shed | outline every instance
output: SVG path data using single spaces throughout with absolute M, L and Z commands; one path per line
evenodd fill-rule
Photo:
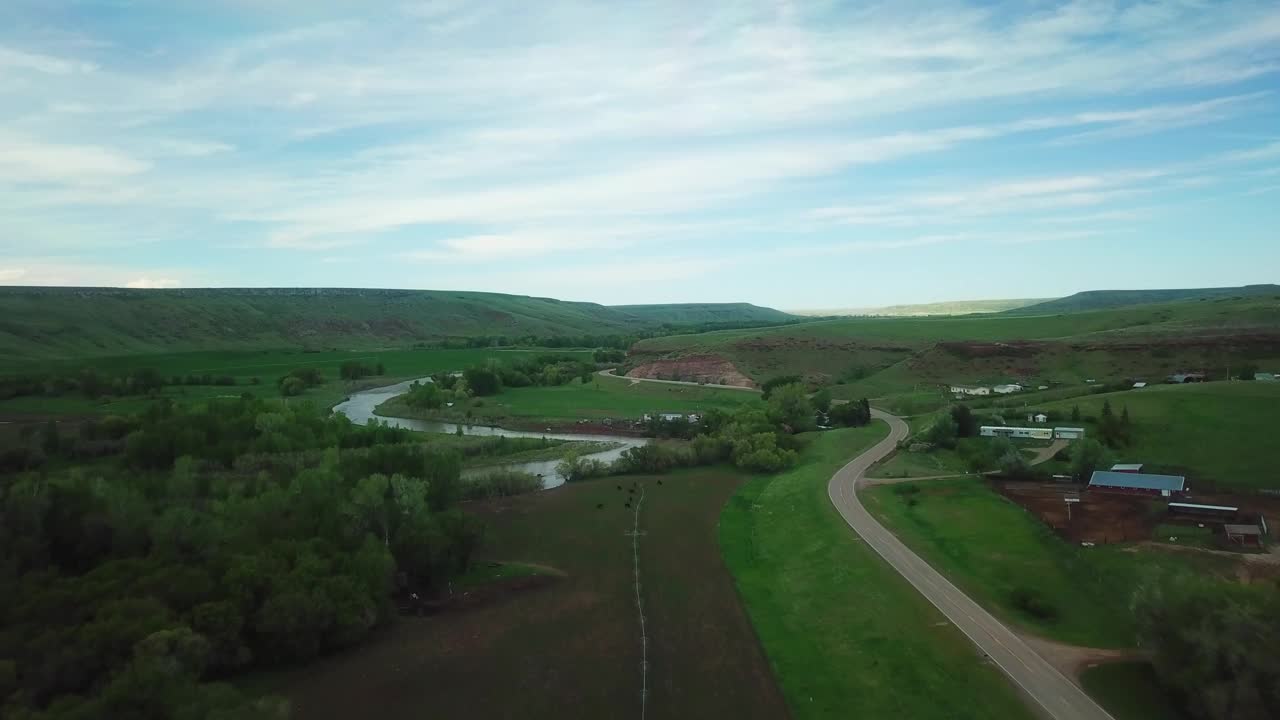
M 1009 394 L 1022 391 L 1022 386 L 1017 384 L 1004 384 L 1002 385 L 998 385 L 993 388 L 993 391 L 998 394 Z
M 1081 439 L 1085 437 L 1085 429 L 1072 427 L 1056 427 L 1053 432 L 1053 437 L 1057 439 L 1076 440 Z
M 1144 466 L 1142 463 L 1120 463 L 1112 465 L 1111 472 L 1141 473 Z
M 1034 422 L 1039 423 L 1043 423 L 1047 422 L 1048 418 L 1046 414 L 1042 413 L 1038 413 L 1034 415 Z
M 1229 541 L 1237 544 L 1257 547 L 1261 546 L 1262 529 L 1257 525 L 1241 524 L 1225 524 L 1223 528 L 1228 540 Z
M 1262 382 L 1277 382 L 1277 375 L 1273 373 L 1266 373 L 1260 372 L 1254 374 L 1254 380 Z
M 1132 386 L 1133 389 L 1139 389 L 1147 387 L 1147 382 L 1135 382 Z
M 1172 514 L 1199 517 L 1207 517 L 1223 519 L 1234 519 L 1238 513 L 1239 507 L 1177 502 L 1169 502 L 1168 511 Z
M 1088 485 L 1089 489 L 1105 492 L 1145 495 L 1156 495 L 1168 497 L 1185 491 L 1185 477 L 1181 476 L 1105 471 L 1094 471 Z

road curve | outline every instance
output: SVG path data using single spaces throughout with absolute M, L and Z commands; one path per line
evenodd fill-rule
M 886 421 L 890 427 L 889 436 L 844 466 L 831 478 L 828 489 L 831 501 L 850 527 L 874 550 L 932 603 L 984 653 L 988 656 L 1031 698 L 1042 707 L 1044 715 L 1055 720 L 1115 720 L 1081 689 L 1028 646 L 1020 637 L 968 597 L 908 548 L 874 518 L 861 503 L 856 492 L 870 466 L 889 455 L 908 433 L 907 425 L 901 419 L 878 410 L 873 410 L 873 417 Z

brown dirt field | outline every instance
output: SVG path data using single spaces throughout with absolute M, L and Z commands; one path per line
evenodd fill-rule
M 755 383 L 728 360 L 713 353 L 672 358 L 655 359 L 638 366 L 626 373 L 626 377 L 697 382 L 751 388 L 755 387 Z
M 1079 486 L 1059 483 L 1034 483 L 994 482 L 997 491 L 1034 514 L 1049 526 L 1072 542 L 1117 543 L 1150 539 L 1159 515 L 1153 516 L 1149 509 L 1151 500 L 1147 498 L 1100 493 L 1080 492 Z M 1069 519 L 1064 496 L 1069 493 L 1079 495 L 1081 502 L 1072 505 Z
M 640 520 L 640 567 L 650 646 L 648 718 L 786 718 L 788 712 L 720 555 L 716 532 L 720 509 L 742 480 L 726 470 L 703 470 L 653 478 L 606 478 L 527 496 L 477 504 L 472 510 L 490 522 L 482 558 L 543 564 L 563 570 L 566 576 L 471 609 L 400 621 L 380 639 L 354 651 L 305 668 L 277 685 L 276 691 L 292 699 L 296 720 L 456 718 L 634 718 L 639 716 L 640 642 L 633 590 L 632 511 L 624 507 L 633 481 L 646 489 Z

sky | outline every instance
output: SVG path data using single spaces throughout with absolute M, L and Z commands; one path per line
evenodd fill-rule
M 1087 289 L 1221 286 L 1280 281 L 1280 2 L 1168 2 L 689 2 L 186 0 L 5 0 L 0 5 L 0 284 L 154 287 L 374 287 L 483 290 L 607 303 L 744 301 L 788 309 L 840 308 L 984 298 L 1052 297 Z

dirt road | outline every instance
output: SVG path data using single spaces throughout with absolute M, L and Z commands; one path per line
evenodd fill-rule
M 718 384 L 692 382 L 688 381 L 666 380 L 647 378 L 643 378 L 624 376 L 617 376 L 613 369 L 605 369 L 598 372 L 597 374 L 602 376 L 618 378 L 631 381 L 633 383 L 643 382 L 676 385 L 680 385 L 742 391 L 756 393 L 760 393 L 760 389 L 739 386 Z
M 908 426 L 899 418 L 874 409 L 873 416 L 889 423 L 891 432 L 888 437 L 847 464 L 831 478 L 828 489 L 830 499 L 851 528 L 874 550 L 929 600 L 991 660 L 999 666 L 1052 720 L 1115 720 L 1080 688 L 1033 650 L 1016 634 L 969 598 L 896 538 L 867 511 L 856 494 L 856 489 L 863 480 L 865 473 L 874 463 L 887 456 L 908 433 Z

